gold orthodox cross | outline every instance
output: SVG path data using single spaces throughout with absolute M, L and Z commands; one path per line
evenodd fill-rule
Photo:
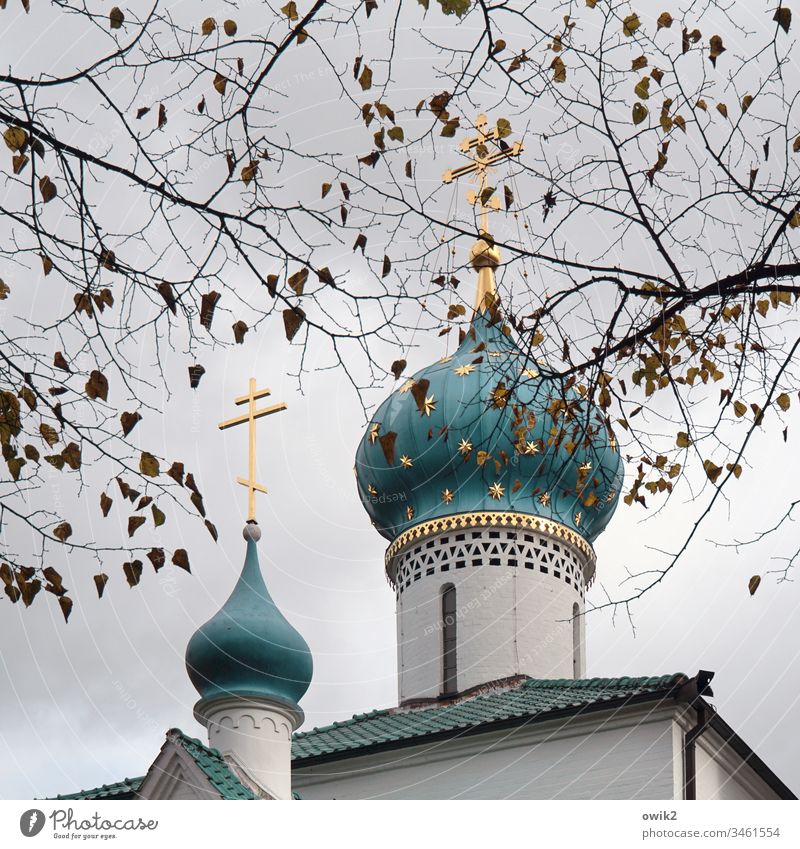
M 248 394 L 233 399 L 236 405 L 248 404 L 248 413 L 223 422 L 218 425 L 219 429 L 223 430 L 246 422 L 249 423 L 249 470 L 247 479 L 237 478 L 238 483 L 248 488 L 248 521 L 255 521 L 256 517 L 255 504 L 255 492 L 267 493 L 266 488 L 256 482 L 256 431 L 255 422 L 259 418 L 287 409 L 287 403 L 280 403 L 260 410 L 256 409 L 256 401 L 271 394 L 269 389 L 256 390 L 256 378 L 250 378 Z
M 487 173 L 489 168 L 506 159 L 520 155 L 523 149 L 522 142 L 516 142 L 510 146 L 499 146 L 503 137 L 511 130 L 507 122 L 501 127 L 502 121 L 492 129 L 488 129 L 488 120 L 485 114 L 480 114 L 475 122 L 477 136 L 462 141 L 458 148 L 465 154 L 473 153 L 471 163 L 446 171 L 442 178 L 444 183 L 449 183 L 463 176 L 475 173 L 478 178 L 478 191 L 469 191 L 466 196 L 470 204 L 480 206 L 480 232 L 489 234 L 488 217 L 489 210 L 499 210 L 499 199 L 489 189 L 487 182 Z M 498 145 L 498 149 L 490 150 L 486 142 L 493 142 Z

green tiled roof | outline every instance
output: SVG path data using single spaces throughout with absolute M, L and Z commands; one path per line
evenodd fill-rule
M 467 733 L 475 729 L 490 730 L 492 724 L 511 721 L 530 722 L 547 719 L 556 714 L 576 713 L 609 705 L 668 696 L 688 680 L 683 673 L 658 677 L 563 680 L 526 679 L 448 703 L 414 708 L 394 708 L 359 714 L 351 719 L 293 735 L 292 757 L 298 766 L 306 759 L 338 756 L 381 745 L 400 745 L 433 735 Z M 167 738 L 186 751 L 224 799 L 252 800 L 256 798 L 229 767 L 218 750 L 207 746 L 177 729 L 169 729 Z M 59 800 L 134 799 L 144 777 L 138 777 L 84 791 L 54 797 Z
M 209 779 L 214 788 L 227 800 L 252 800 L 256 798 L 253 792 L 243 784 L 227 764 L 218 750 L 204 745 L 198 739 L 187 736 L 178 729 L 170 729 L 167 733 L 167 739 L 172 741 L 181 746 L 192 758 Z
M 542 720 L 557 712 L 580 712 L 610 703 L 665 695 L 688 680 L 685 675 L 675 674 L 660 677 L 571 679 L 525 679 L 513 686 L 496 689 L 446 704 L 407 709 L 399 708 L 379 710 L 357 715 L 350 719 L 294 735 L 292 753 L 295 762 L 310 758 L 335 756 L 369 747 L 413 741 L 430 735 L 446 733 L 462 733 L 498 722 L 518 720 L 522 722 Z
M 78 800 L 111 799 L 123 800 L 136 798 L 136 793 L 143 780 L 144 776 L 131 779 L 127 778 L 115 783 L 102 785 L 92 789 L 79 791 L 71 794 L 59 795 L 53 798 L 57 800 Z

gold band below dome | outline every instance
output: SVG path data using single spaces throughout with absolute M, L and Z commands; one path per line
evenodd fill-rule
M 588 583 L 594 572 L 595 552 L 590 543 L 581 535 L 564 525 L 556 521 L 533 515 L 502 511 L 479 511 L 445 516 L 419 523 L 406 530 L 397 537 L 386 550 L 385 562 L 387 573 L 392 559 L 403 549 L 410 544 L 443 532 L 479 528 L 495 527 L 518 528 L 536 531 L 567 542 L 580 551 L 586 558 L 585 571 Z

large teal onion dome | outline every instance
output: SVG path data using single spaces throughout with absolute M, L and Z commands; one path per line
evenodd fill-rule
M 478 299 L 474 320 L 455 353 L 417 372 L 378 407 L 356 452 L 356 478 L 360 497 L 375 527 L 390 541 L 419 523 L 448 516 L 477 512 L 509 512 L 532 515 L 556 521 L 593 542 L 607 524 L 616 508 L 623 475 L 622 462 L 607 417 L 573 387 L 564 389 L 564 383 L 544 363 L 533 361 L 515 342 L 498 309 L 481 309 Z M 479 299 L 493 292 L 493 270 L 475 260 L 479 243 L 471 258 L 479 273 Z
M 186 648 L 186 667 L 192 683 L 204 701 L 225 697 L 257 698 L 275 701 L 294 709 L 308 688 L 312 677 L 313 665 L 311 652 L 305 640 L 283 615 L 270 596 L 261 573 L 256 544 L 260 535 L 257 525 L 248 524 L 245 529 L 247 548 L 243 569 L 234 590 L 219 611 L 193 634 Z

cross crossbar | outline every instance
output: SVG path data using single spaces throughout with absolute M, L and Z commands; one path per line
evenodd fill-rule
M 262 409 L 256 409 L 256 401 L 271 394 L 269 389 L 256 390 L 256 378 L 250 378 L 248 394 L 234 398 L 235 405 L 248 404 L 248 414 L 238 416 L 220 423 L 217 427 L 222 430 L 245 423 L 249 425 L 249 441 L 248 478 L 237 477 L 235 482 L 248 488 L 248 521 L 255 521 L 256 516 L 255 503 L 255 496 L 256 492 L 267 494 L 267 489 L 262 485 L 256 482 L 256 433 L 255 422 L 262 417 L 287 409 L 287 404 L 282 402 Z

